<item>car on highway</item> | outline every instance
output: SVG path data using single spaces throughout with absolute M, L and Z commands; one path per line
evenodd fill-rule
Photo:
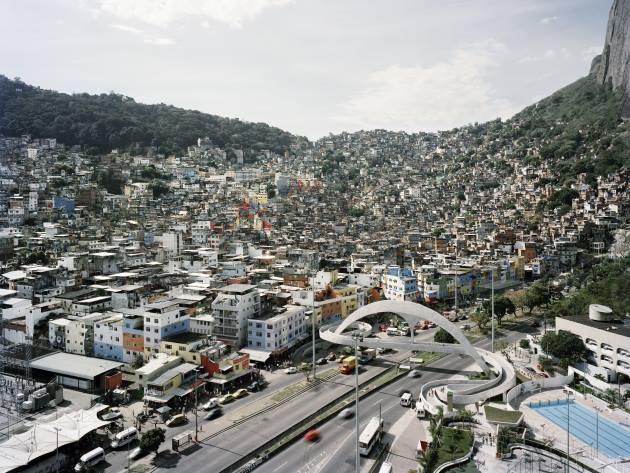
M 234 392 L 233 395 L 236 399 L 239 399 L 248 395 L 249 395 L 249 393 L 247 389 L 241 388 Z
M 166 427 L 173 427 L 177 426 L 182 425 L 188 422 L 188 421 L 187 417 L 183 414 L 177 414 L 172 417 L 165 422 Z
M 202 410 L 208 411 L 209 410 L 215 407 L 219 404 L 219 399 L 217 398 L 212 398 L 209 400 L 201 406 Z
M 304 435 L 304 439 L 309 442 L 317 442 L 320 438 L 320 434 L 318 430 L 314 429 L 311 430 L 310 430 Z
M 416 369 L 412 369 L 407 375 L 408 378 L 417 378 L 421 377 L 422 373 L 418 370 Z
M 322 358 L 317 359 L 316 362 L 317 365 L 322 365 L 327 364 L 327 359 L 322 357 Z
M 296 367 L 293 366 L 286 368 L 284 371 L 285 374 L 294 374 L 298 371 Z
M 208 411 L 208 412 L 204 417 L 205 420 L 212 420 L 221 416 L 223 412 L 221 408 L 220 407 L 216 407 Z
M 236 399 L 233 394 L 228 393 L 223 396 L 219 398 L 219 404 L 226 404 L 232 402 Z
M 346 408 L 342 410 L 341 410 L 337 416 L 340 419 L 348 419 L 353 417 L 355 412 L 354 411 L 354 410 L 350 408 Z

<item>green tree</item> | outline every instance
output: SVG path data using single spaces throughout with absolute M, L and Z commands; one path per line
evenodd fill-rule
M 550 301 L 550 294 L 548 288 L 541 282 L 537 282 L 533 285 L 526 291 L 523 302 L 524 306 L 528 308 L 530 315 L 535 308 L 536 308 L 546 304 Z
M 142 450 L 148 451 L 152 452 L 157 453 L 158 449 L 165 439 L 165 430 L 161 428 L 155 428 L 145 432 L 141 437 L 139 445 Z
M 434 337 L 434 341 L 438 343 L 455 343 L 456 341 L 454 337 L 448 332 L 442 328 L 441 328 L 435 333 Z
M 488 323 L 489 323 L 490 319 L 489 315 L 487 314 L 485 310 L 475 310 L 471 315 L 471 319 L 477 326 L 480 330 L 484 330 Z
M 586 353 L 586 348 L 580 337 L 568 331 L 561 330 L 557 332 L 548 332 L 541 338 L 540 343 L 542 349 L 548 354 L 560 359 L 564 359 L 575 362 L 582 358 Z

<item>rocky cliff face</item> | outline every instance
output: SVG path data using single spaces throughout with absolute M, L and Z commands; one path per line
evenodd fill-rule
M 613 88 L 622 90 L 624 96 L 624 103 L 622 111 L 623 118 L 630 118 L 630 0 L 614 0 L 610 13 L 604 47 L 602 54 L 594 59 L 591 69 L 591 75 L 602 84 L 610 83 Z

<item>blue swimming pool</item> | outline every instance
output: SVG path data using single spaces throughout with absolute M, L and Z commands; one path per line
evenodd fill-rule
M 530 402 L 528 406 L 561 428 L 567 431 L 567 417 L 569 413 L 569 424 L 570 434 L 584 443 L 598 449 L 602 453 L 613 459 L 630 456 L 630 430 L 600 415 L 593 410 L 571 400 L 567 409 L 567 400 L 551 400 L 547 401 Z

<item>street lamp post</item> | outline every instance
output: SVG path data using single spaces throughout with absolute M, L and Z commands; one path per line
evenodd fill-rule
M 316 338 L 315 324 L 314 301 L 313 304 L 313 309 L 311 315 L 312 337 L 312 374 L 313 382 L 315 382 L 316 376 L 316 350 L 315 346 Z
M 491 331 L 492 335 L 491 336 L 492 341 L 491 342 L 491 350 L 494 354 L 494 323 L 495 319 L 494 302 L 494 267 L 492 267 L 491 272 Z
M 358 372 L 359 374 L 358 355 L 358 348 L 361 337 L 357 329 L 357 332 L 353 336 L 355 343 L 355 412 L 355 417 L 356 457 L 355 461 L 356 465 L 356 473 L 360 473 L 360 447 L 359 436 L 360 438 L 359 429 L 359 379 Z
M 59 465 L 58 450 L 59 446 L 58 441 L 59 432 L 60 428 L 58 427 L 54 427 L 54 428 L 56 432 L 56 442 L 55 461 L 55 467 L 56 473 L 59 473 Z
M 198 439 L 198 386 L 198 372 L 199 371 L 195 370 L 195 404 L 194 408 L 195 418 L 195 440 L 197 443 Z
M 570 391 L 566 391 L 567 397 L 567 450 L 566 454 L 567 460 L 567 473 L 571 472 L 570 471 Z

